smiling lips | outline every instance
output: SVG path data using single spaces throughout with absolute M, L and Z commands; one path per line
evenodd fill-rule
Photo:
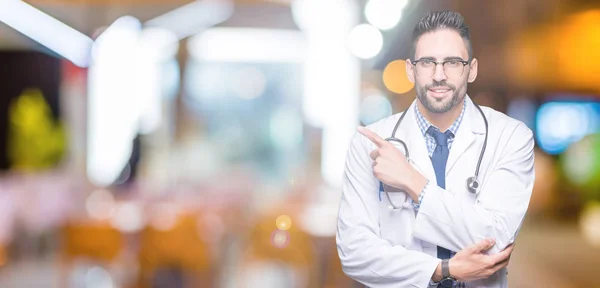
M 437 98 L 443 97 L 447 91 L 448 92 L 452 90 L 451 89 L 447 87 L 436 87 L 428 89 L 431 93 L 432 91 L 433 96 Z

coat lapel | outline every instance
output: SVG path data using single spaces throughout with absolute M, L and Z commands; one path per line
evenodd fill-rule
M 484 122 L 480 113 L 474 105 L 470 98 L 467 96 L 465 115 L 462 122 L 459 127 L 450 151 L 448 161 L 446 167 L 446 177 L 455 165 L 459 159 L 475 141 L 477 135 L 485 135 L 485 127 Z
M 436 183 L 435 173 L 430 159 L 427 150 L 425 139 L 418 125 L 414 111 L 416 103 L 416 99 L 412 105 L 407 108 L 407 113 L 403 120 L 403 121 L 398 130 L 401 135 L 399 138 L 405 141 L 409 149 L 411 160 L 415 162 L 417 169 L 428 179 L 434 183 Z

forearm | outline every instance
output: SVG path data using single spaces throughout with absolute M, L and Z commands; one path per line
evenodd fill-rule
M 430 182 L 426 187 L 418 211 L 413 236 L 420 239 L 456 252 L 472 244 L 488 238 L 494 239 L 496 244 L 488 252 L 494 254 L 502 250 L 514 242 L 522 224 L 528 208 L 535 178 L 532 135 L 530 131 L 523 128 L 519 133 L 515 132 L 515 140 L 522 141 L 521 144 L 511 145 L 498 159 L 486 175 L 480 175 L 483 185 L 476 195 L 467 192 L 464 186 L 455 187 L 451 186 L 448 191 Z
M 513 242 L 516 233 L 525 215 L 526 207 L 516 207 L 507 211 L 494 210 L 486 208 L 480 203 L 470 203 L 466 200 L 457 197 L 452 193 L 434 185 L 429 185 L 416 218 L 414 237 L 448 249 L 452 251 L 459 251 L 472 244 L 487 238 L 495 238 L 496 244 L 489 253 L 497 253 Z
M 379 181 L 373 177 L 372 162 L 368 155 L 369 148 L 364 148 L 361 142 L 362 137 L 356 134 L 349 148 L 342 187 L 342 195 L 339 208 L 336 238 L 337 247 L 343 270 L 349 277 L 369 287 L 427 287 L 433 275 L 440 260 L 420 251 L 410 250 L 401 245 L 393 245 L 382 237 L 380 213 L 381 206 L 377 196 Z M 415 217 L 408 210 L 404 217 Z M 401 229 L 408 229 L 408 227 L 401 227 Z

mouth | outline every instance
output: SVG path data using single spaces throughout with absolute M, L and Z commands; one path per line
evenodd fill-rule
M 442 98 L 448 95 L 448 94 L 453 90 L 448 87 L 432 87 L 434 88 L 429 88 L 428 90 L 433 97 L 438 98 Z

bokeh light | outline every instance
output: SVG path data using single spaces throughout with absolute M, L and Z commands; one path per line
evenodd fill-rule
M 176 224 L 178 220 L 179 206 L 171 203 L 160 203 L 155 205 L 153 210 L 151 214 L 151 225 L 156 229 L 162 231 L 167 231 L 172 229 Z
M 110 273 L 101 267 L 97 266 L 88 270 L 85 276 L 85 287 L 94 288 L 113 288 L 114 284 L 112 279 Z
M 103 189 L 98 189 L 93 192 L 87 197 L 85 205 L 86 205 L 86 209 L 90 217 L 99 220 L 106 220 L 110 218 L 113 214 L 115 209 L 115 203 L 113 195 L 107 190 Z
M 392 92 L 399 94 L 403 94 L 409 91 L 414 87 L 414 83 L 409 80 L 406 71 L 406 64 L 405 60 L 396 60 L 387 64 L 383 72 L 383 81 L 386 88 Z
M 353 1 L 339 0 L 330 0 L 326 1 L 318 0 L 293 0 L 291 3 L 291 10 L 294 23 L 302 30 L 311 33 L 317 30 L 334 31 L 349 25 L 352 18 L 345 14 L 351 10 L 353 5 L 349 5 Z
M 291 227 L 292 223 L 292 222 L 291 218 L 287 215 L 281 215 L 277 217 L 276 222 L 276 226 L 279 230 L 286 231 Z
M 384 30 L 388 30 L 395 27 L 399 22 L 401 18 L 402 14 L 402 10 L 407 4 L 408 0 L 370 0 L 365 7 L 365 16 L 368 22 L 379 29 Z
M 271 243 L 274 247 L 282 249 L 286 247 L 289 243 L 290 239 L 290 236 L 288 231 L 284 231 L 277 229 L 271 233 Z
M 360 121 L 365 125 L 369 125 L 392 114 L 392 107 L 390 102 L 381 92 L 374 90 L 369 93 L 361 102 L 360 107 Z
M 582 212 L 580 222 L 580 227 L 585 240 L 590 244 L 595 247 L 600 247 L 600 202 L 589 202 L 586 206 Z
M 594 158 L 589 156 L 592 152 L 592 144 L 589 138 L 585 138 L 570 146 L 570 148 L 564 153 L 565 161 L 563 167 L 566 175 L 573 183 L 581 185 L 589 181 L 592 175 L 592 168 L 594 165 Z
M 588 102 L 574 102 L 549 102 L 541 105 L 536 115 L 537 137 L 540 147 L 546 152 L 550 154 L 557 154 L 561 153 L 571 144 L 590 134 L 599 132 L 600 126 L 600 103 Z
M 145 222 L 142 211 L 142 207 L 138 204 L 131 202 L 125 202 L 123 203 L 119 203 L 113 216 L 111 219 L 111 224 L 116 228 L 126 233 L 130 233 L 139 231 L 144 226 Z
M 566 177 L 575 185 L 584 190 L 591 191 L 599 196 L 598 190 L 600 187 L 600 134 L 593 134 L 585 137 L 579 141 L 571 145 L 562 156 L 562 167 Z
M 381 51 L 383 44 L 383 37 L 380 31 L 376 28 L 371 25 L 367 24 L 361 24 L 354 27 L 350 33 L 348 39 L 348 43 L 349 51 L 354 55 L 359 58 L 364 59 L 369 59 L 374 57 Z

